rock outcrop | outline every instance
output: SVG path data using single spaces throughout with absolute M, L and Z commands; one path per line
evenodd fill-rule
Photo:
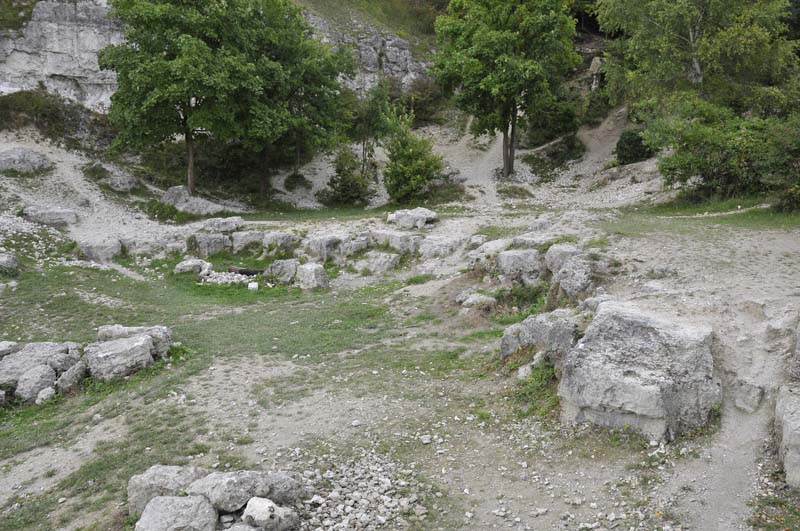
M 33 89 L 42 84 L 50 91 L 82 104 L 95 111 L 104 112 L 109 108 L 111 96 L 116 89 L 116 77 L 113 72 L 100 70 L 97 61 L 98 52 L 107 46 L 123 42 L 121 29 L 118 23 L 109 18 L 107 0 L 41 0 L 36 3 L 30 20 L 22 30 L 0 34 L 0 94 Z M 428 65 L 415 59 L 408 41 L 354 21 L 347 31 L 339 30 L 333 23 L 308 13 L 306 17 L 322 41 L 352 47 L 359 68 L 356 77 L 344 81 L 349 87 L 360 91 L 372 87 L 383 77 L 398 79 L 404 88 L 410 88 L 416 79 L 424 78 Z M 190 205 L 184 201 L 180 207 L 195 208 L 198 204 Z M 206 213 L 208 205 L 200 205 L 202 213 Z
M 569 423 L 587 422 L 614 428 L 629 427 L 651 438 L 670 440 L 684 432 L 705 426 L 721 400 L 721 388 L 715 378 L 712 353 L 712 329 L 706 326 L 685 326 L 650 315 L 638 308 L 617 302 L 607 302 L 600 305 L 596 316 L 577 345 L 565 355 L 558 392 L 562 405 L 562 419 Z
M 787 484 L 794 488 L 800 488 L 800 387 L 780 387 L 776 404 L 775 419 L 775 432 L 777 440 L 779 458 L 783 465 Z

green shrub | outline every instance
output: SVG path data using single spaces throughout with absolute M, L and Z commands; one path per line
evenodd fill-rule
M 616 147 L 616 156 L 619 163 L 623 165 L 631 164 L 645 160 L 653 156 L 653 151 L 645 144 L 640 131 L 636 130 L 625 130 L 621 135 Z
M 384 172 L 384 180 L 387 192 L 393 201 L 400 203 L 406 203 L 419 198 L 427 193 L 432 182 L 441 177 L 444 166 L 442 158 L 433 152 L 431 139 L 418 137 L 412 132 L 410 126 L 412 119 L 410 115 L 395 115 L 393 119 L 395 127 L 385 147 L 389 159 Z
M 334 163 L 335 172 L 329 181 L 326 189 L 317 194 L 320 201 L 327 205 L 349 205 L 362 206 L 367 204 L 374 193 L 371 187 L 371 183 L 375 174 L 375 167 L 369 164 L 364 165 L 347 145 L 338 150 Z
M 0 31 L 7 30 L 17 30 L 22 28 L 30 19 L 34 8 L 39 0 L 0 0 Z
M 573 98 L 561 97 L 545 108 L 536 110 L 529 116 L 526 141 L 528 146 L 537 147 L 552 141 L 561 136 L 575 133 L 580 124 L 577 112 L 577 104 Z
M 180 224 L 188 223 L 202 218 L 196 215 L 180 211 L 173 205 L 161 202 L 157 200 L 150 200 L 142 204 L 142 210 L 151 218 L 161 222 L 170 221 Z
M 583 100 L 583 110 L 580 117 L 581 124 L 598 127 L 608 115 L 612 107 L 611 101 L 608 93 L 606 89 L 601 89 L 593 92 Z
M 284 187 L 288 192 L 293 192 L 300 188 L 308 190 L 312 189 L 313 185 L 305 176 L 299 173 L 295 172 L 286 177 L 284 183 Z
M 110 171 L 104 166 L 99 163 L 96 162 L 87 164 L 81 168 L 83 173 L 87 178 L 98 181 L 107 178 L 111 175 Z
M 800 185 L 793 185 L 783 191 L 779 196 L 778 202 L 775 206 L 776 209 L 782 212 L 793 212 L 800 211 Z

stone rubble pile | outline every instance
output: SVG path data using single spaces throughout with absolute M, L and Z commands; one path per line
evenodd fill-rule
M 32 150 L 25 148 L 12 148 L 0 151 L 0 173 L 36 174 L 48 171 L 53 168 L 53 163 L 44 155 Z
M 130 375 L 153 364 L 155 360 L 166 358 L 173 341 L 171 331 L 164 326 L 142 327 L 126 327 L 119 325 L 103 326 L 98 329 L 98 341 L 84 347 L 77 343 L 55 343 L 49 342 L 21 344 L 13 342 L 0 342 L 0 406 L 15 400 L 30 403 L 43 403 L 58 394 L 73 394 L 78 391 L 84 378 L 89 375 L 97 380 L 108 381 Z

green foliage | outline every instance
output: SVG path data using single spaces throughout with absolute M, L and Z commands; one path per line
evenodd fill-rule
M 653 152 L 644 142 L 640 130 L 625 130 L 621 135 L 616 147 L 616 156 L 619 163 L 623 165 L 631 164 L 645 160 L 653 156 Z
M 525 116 L 535 116 L 558 100 L 554 96 L 564 78 L 581 60 L 573 49 L 572 38 L 575 34 L 575 22 L 568 12 L 569 1 L 561 0 L 536 0 L 510 3 L 504 0 L 452 0 L 446 15 L 439 18 L 436 23 L 438 46 L 434 73 L 446 89 L 458 89 L 455 98 L 457 106 L 474 116 L 472 127 L 474 133 L 504 133 L 504 176 L 512 174 L 518 126 Z
M 97 181 L 102 179 L 107 178 L 111 175 L 109 170 L 101 164 L 96 162 L 84 165 L 81 169 L 83 174 L 88 178 Z
M 555 179 L 568 162 L 579 159 L 585 152 L 585 147 L 575 134 L 566 137 L 544 150 L 534 153 L 530 153 L 526 155 L 522 159 L 539 178 L 541 182 L 549 182 Z
M 442 158 L 433 152 L 431 139 L 416 136 L 411 130 L 412 116 L 395 113 L 392 118 L 394 125 L 393 130 L 386 145 L 386 151 L 389 159 L 384 172 L 384 181 L 388 194 L 393 201 L 400 203 L 405 203 L 421 197 L 428 191 L 432 182 L 441 177 L 444 166 Z
M 498 301 L 498 313 L 494 318 L 495 322 L 500 324 L 507 325 L 519 322 L 530 316 L 541 312 L 544 307 L 547 293 L 547 287 L 541 283 L 533 286 L 516 285 L 511 288 L 501 290 L 494 294 L 494 298 Z
M 796 212 L 800 211 L 800 185 L 796 184 L 789 187 L 780 194 L 777 204 L 775 206 L 778 211 L 783 212 Z
M 371 184 L 375 175 L 375 168 L 371 165 L 367 166 L 368 173 L 361 171 L 364 167 L 348 146 L 343 146 L 338 151 L 334 162 L 335 172 L 328 183 L 328 187 L 319 194 L 319 198 L 325 205 L 344 205 L 365 206 L 374 194 Z
M 90 112 L 79 105 L 48 92 L 41 86 L 35 90 L 22 91 L 0 96 L 0 131 L 21 129 L 30 126 L 35 127 L 41 135 L 56 143 L 64 143 L 68 148 L 101 149 L 109 145 L 113 134 L 104 116 Z
M 389 100 L 396 106 L 400 106 L 414 117 L 414 126 L 418 127 L 441 122 L 440 112 L 445 101 L 445 94 L 440 85 L 433 79 L 426 77 L 421 77 L 412 81 L 410 85 L 404 89 L 400 79 L 390 78 L 385 81 L 387 87 Z
M 548 418 L 556 413 L 560 402 L 557 392 L 558 382 L 554 365 L 548 360 L 532 367 L 531 375 L 517 386 L 513 393 L 514 401 L 522 407 L 516 413 L 522 417 L 534 416 L 541 418 Z
M 686 90 L 698 91 L 706 99 L 744 110 L 755 100 L 771 99 L 770 106 L 790 106 L 792 101 L 779 97 L 775 88 L 785 84 L 796 65 L 795 45 L 785 37 L 785 21 L 788 5 L 788 0 L 690 0 L 676 3 L 672 0 L 599 0 L 597 4 L 598 19 L 606 32 L 623 35 L 612 47 L 611 63 L 607 65 L 606 72 L 612 91 L 637 97 L 657 95 Z
M 552 141 L 563 135 L 574 134 L 580 125 L 577 102 L 574 98 L 564 95 L 560 95 L 553 98 L 552 102 L 528 118 L 527 125 L 527 144 L 532 147 L 537 147 Z
M 302 188 L 309 190 L 313 187 L 312 183 L 303 175 L 299 173 L 295 172 L 286 177 L 284 181 L 284 187 L 287 191 L 292 192 Z
M 710 103 L 691 95 L 673 100 L 673 116 L 652 120 L 644 136 L 646 144 L 668 152 L 659 160 L 659 168 L 669 183 L 689 183 L 702 194 L 709 196 L 716 194 L 724 196 L 764 192 L 774 189 L 782 189 L 799 182 L 795 164 L 800 158 L 800 116 L 793 116 L 786 120 L 775 118 L 741 117 L 728 108 Z
M 38 0 L 0 0 L 0 32 L 7 30 L 20 30 L 30 20 L 33 10 L 38 2 Z
M 179 136 L 184 137 L 187 156 L 187 179 L 190 190 L 194 190 L 195 139 L 206 137 L 220 143 L 239 141 L 247 148 L 268 157 L 279 147 L 283 151 L 288 144 L 295 154 L 324 145 L 335 132 L 334 122 L 338 122 L 338 76 L 345 68 L 344 55 L 334 54 L 315 40 L 299 8 L 289 0 L 214 0 L 199 3 L 176 0 L 112 0 L 112 14 L 122 22 L 125 42 L 102 50 L 99 60 L 102 68 L 116 70 L 119 88 L 112 98 L 110 120 L 121 130 L 116 144 L 142 148 L 172 142 Z
M 377 170 L 377 165 L 375 159 L 375 147 L 390 133 L 391 125 L 388 119 L 390 112 L 390 83 L 384 80 L 369 90 L 363 98 L 359 98 L 355 93 L 349 93 L 349 105 L 351 117 L 350 126 L 347 132 L 349 138 L 359 144 L 361 165 L 360 172 L 362 176 Z
M 173 222 L 179 224 L 183 224 L 192 222 L 202 218 L 196 215 L 180 211 L 174 205 L 168 204 L 153 199 L 145 202 L 141 203 L 142 210 L 152 219 L 162 222 Z

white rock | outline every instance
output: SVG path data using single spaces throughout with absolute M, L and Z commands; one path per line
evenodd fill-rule
M 55 384 L 56 374 L 54 370 L 49 365 L 38 365 L 31 368 L 21 375 L 17 383 L 14 396 L 26 402 L 32 402 L 36 400 L 40 392 L 46 388 L 50 388 Z
M 208 475 L 207 471 L 199 467 L 154 465 L 141 474 L 135 475 L 130 478 L 127 488 L 128 508 L 130 516 L 137 516 L 142 513 L 149 502 L 154 498 L 161 496 L 178 496 L 194 481 Z
M 41 390 L 37 395 L 35 402 L 38 405 L 42 404 L 55 397 L 56 393 L 55 389 L 52 387 L 48 387 Z
M 411 210 L 401 210 L 387 214 L 387 222 L 394 224 L 401 228 L 409 229 L 416 228 L 420 229 L 424 228 L 427 224 L 432 223 L 438 220 L 438 215 L 433 211 L 421 207 Z
M 259 289 L 259 283 L 257 282 L 249 282 L 247 286 L 248 290 L 251 291 L 258 291 Z
M 800 388 L 784 386 L 779 389 L 775 413 L 775 430 L 777 441 L 779 458 L 782 462 L 786 477 L 786 483 L 793 488 L 800 488 Z
M 244 221 L 241 217 L 235 216 L 236 217 L 218 218 L 212 218 L 205 221 L 204 226 L 206 231 L 222 233 L 235 232 L 244 225 Z
M 90 344 L 85 349 L 85 356 L 91 375 L 98 380 L 107 381 L 117 378 L 130 375 L 153 364 L 154 360 L 152 354 L 155 347 L 152 338 L 148 335 L 143 334 L 104 342 Z
M 306 290 L 327 288 L 329 284 L 327 275 L 324 268 L 321 264 L 314 263 L 302 264 L 297 269 L 296 282 L 300 288 Z
M 218 517 L 217 512 L 206 498 L 199 496 L 178 497 L 174 496 L 160 496 L 150 500 L 143 512 L 141 517 L 135 526 L 134 531 L 215 531 Z
M 127 338 L 139 335 L 147 335 L 153 340 L 153 349 L 151 353 L 154 358 L 166 358 L 173 341 L 172 332 L 168 327 L 162 326 L 146 326 L 128 327 L 120 325 L 106 325 L 98 328 L 97 338 L 99 342 L 109 341 L 123 338 Z
M 298 515 L 292 509 L 280 507 L 270 500 L 265 498 L 255 497 L 249 500 L 242 516 L 243 522 L 249 525 L 259 527 L 266 531 L 289 531 L 299 528 L 300 521 Z

